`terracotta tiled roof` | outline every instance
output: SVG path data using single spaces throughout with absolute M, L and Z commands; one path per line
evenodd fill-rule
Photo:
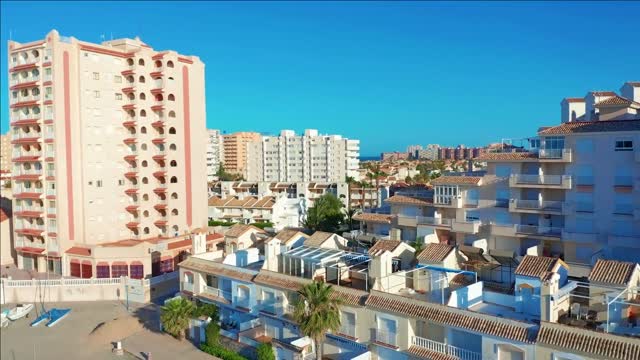
M 563 99 L 567 102 L 572 103 L 574 103 L 585 102 L 584 98 L 572 97 L 571 97 Z
M 73 255 L 84 256 L 91 256 L 91 249 L 87 248 L 79 247 L 74 246 L 65 251 L 65 253 Z
M 564 350 L 569 349 L 584 354 L 595 355 L 599 358 L 606 359 L 629 360 L 640 360 L 640 341 L 636 339 L 630 338 L 568 326 L 554 323 L 542 322 L 537 338 L 537 343 Z
M 237 224 L 230 227 L 226 233 L 225 232 L 225 237 L 239 237 L 245 233 L 246 232 L 253 229 L 260 233 L 264 233 L 264 231 L 256 227 L 251 225 L 241 224 Z
M 447 184 L 456 185 L 478 185 L 482 178 L 483 177 L 477 176 L 448 176 L 444 175 L 431 181 L 431 185 L 449 185 Z
M 234 266 L 213 262 L 209 260 L 202 259 L 192 256 L 178 265 L 182 268 L 194 271 L 202 272 L 234 279 L 247 282 L 251 282 L 257 273 L 242 269 Z
M 421 359 L 432 360 L 458 360 L 461 358 L 451 355 L 449 355 L 430 350 L 422 347 L 416 346 L 412 346 L 405 351 L 413 357 L 417 357 Z
M 208 242 L 220 239 L 222 239 L 225 237 L 221 234 L 215 233 L 213 234 L 208 234 L 206 237 L 206 241 Z
M 627 285 L 629 282 L 634 271 L 639 265 L 635 263 L 610 260 L 598 259 L 589 276 L 589 281 L 603 283 L 619 285 Z
M 376 256 L 380 255 L 386 251 L 393 252 L 402 242 L 398 240 L 378 240 L 368 251 L 369 255 Z
M 6 213 L 5 210 L 0 208 L 0 222 L 2 222 L 9 219 L 9 217 Z
M 615 92 L 611 91 L 591 91 L 590 93 L 596 96 L 616 96 L 617 94 Z
M 482 154 L 474 159 L 481 161 L 514 161 L 530 159 L 536 159 L 538 158 L 537 154 L 529 152 L 505 152 L 503 153 L 486 153 Z
M 384 201 L 389 202 L 387 203 L 397 204 L 420 205 L 425 206 L 433 204 L 433 199 L 425 198 L 414 197 L 401 195 L 394 195 Z
M 435 322 L 441 324 L 508 339 L 524 343 L 532 343 L 535 337 L 535 325 L 508 319 L 501 318 L 446 306 L 381 292 L 373 290 L 365 302 L 366 306 L 376 309 L 398 313 L 413 318 L 418 318 Z
M 271 196 L 267 196 L 260 198 L 256 196 L 248 196 L 241 199 L 234 196 L 229 196 L 224 198 L 217 196 L 211 196 L 208 201 L 208 206 L 214 207 L 227 208 L 260 209 L 268 209 L 272 208 L 275 203 L 275 198 Z
M 618 95 L 616 95 L 606 99 L 595 104 L 596 107 L 601 106 L 606 106 L 625 105 L 627 106 L 633 104 L 639 104 L 632 100 L 622 97 Z
M 420 253 L 417 257 L 418 261 L 423 263 L 442 262 L 454 249 L 454 247 L 444 243 L 429 243 Z
M 261 270 L 253 281 L 258 284 L 275 287 L 281 289 L 291 291 L 298 291 L 303 286 L 312 282 L 312 280 L 303 278 L 296 277 L 265 270 Z M 333 296 L 341 299 L 345 305 L 358 306 L 362 306 L 368 295 L 367 292 L 349 288 L 333 285 L 331 285 L 334 291 Z
M 306 241 L 305 239 L 304 245 L 307 246 L 319 247 L 327 240 L 332 236 L 336 234 L 326 232 L 318 231 L 315 232 L 315 233 L 310 236 Z
M 354 215 L 352 219 L 359 221 L 375 223 L 379 223 L 390 224 L 394 216 L 389 214 L 362 213 Z
M 556 135 L 576 133 L 612 132 L 629 131 L 640 131 L 640 119 L 636 119 L 634 120 L 614 120 L 600 121 L 578 122 L 569 122 L 556 126 L 543 129 L 537 133 L 540 135 Z
M 275 238 L 281 241 L 286 244 L 288 241 L 293 239 L 296 235 L 307 238 L 308 236 L 305 234 L 297 230 L 291 229 L 286 229 L 277 233 L 274 237 Z
M 526 255 L 520 263 L 516 269 L 514 273 L 517 275 L 532 277 L 543 279 L 548 273 L 554 271 L 557 264 L 562 264 L 566 267 L 568 267 L 563 261 L 557 258 L 546 257 L 542 256 L 536 256 Z

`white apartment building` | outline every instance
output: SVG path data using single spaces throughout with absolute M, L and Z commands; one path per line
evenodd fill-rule
M 207 225 L 205 164 L 206 148 L 205 130 L 204 65 L 198 57 L 181 55 L 173 51 L 156 51 L 139 39 L 120 39 L 94 44 L 63 36 L 53 29 L 41 40 L 27 43 L 9 42 L 8 51 L 10 113 L 13 153 L 13 199 L 15 243 L 20 268 L 83 277 L 105 277 L 131 274 L 140 277 L 150 273 L 152 266 L 151 252 L 138 246 L 153 239 L 156 243 Z
M 247 196 L 242 193 L 234 196 L 213 196 L 209 198 L 209 219 L 214 220 L 249 224 L 263 222 L 268 222 L 273 224 L 273 228 L 278 231 L 287 227 L 292 227 L 297 228 L 302 226 L 303 216 L 306 209 L 303 209 L 303 200 L 300 198 L 292 198 L 284 194 L 259 197 L 251 195 Z
M 282 130 L 280 136 L 263 136 L 260 142 L 249 143 L 247 151 L 247 181 L 288 182 L 343 182 L 347 176 L 357 178 L 359 165 L 359 141 L 347 139 L 339 135 L 319 135 L 317 130 L 306 129 L 304 135 L 296 135 L 294 131 L 288 130 Z
M 541 128 L 527 151 L 520 149 L 516 152 L 488 152 L 475 159 L 487 163 L 486 173 L 459 174 L 455 176 L 443 176 L 431 182 L 434 194 L 432 199 L 393 196 L 388 201 L 392 206 L 391 236 L 411 242 L 417 237 L 437 242 L 477 247 L 487 251 L 497 250 L 514 252 L 518 256 L 533 254 L 562 258 L 570 267 L 570 275 L 584 278 L 598 258 L 637 262 L 640 258 L 640 115 L 640 103 L 635 101 L 640 93 L 640 83 L 628 82 L 622 88 L 623 96 L 610 92 L 589 93 L 582 101 L 594 111 L 589 121 L 576 121 L 584 118 L 585 113 L 574 106 L 568 108 L 566 104 L 577 104 L 577 100 L 563 101 L 562 119 L 570 119 L 560 125 Z M 377 229 L 377 221 L 385 220 L 381 215 L 369 221 L 368 228 Z M 600 101 L 591 104 L 598 96 Z
M 207 182 L 215 181 L 215 176 L 219 169 L 222 160 L 223 152 L 222 138 L 219 130 L 209 129 L 207 131 L 207 154 L 206 158 L 207 174 Z

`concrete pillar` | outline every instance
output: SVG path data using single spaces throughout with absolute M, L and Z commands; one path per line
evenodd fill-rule
M 38 272 L 42 273 L 47 271 L 47 265 L 46 258 L 43 256 L 37 256 L 35 259 L 36 262 L 37 260 L 37 266 Z

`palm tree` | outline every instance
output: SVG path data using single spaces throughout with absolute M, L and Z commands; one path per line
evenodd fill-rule
M 349 231 L 353 230 L 353 217 L 357 214 L 357 210 L 356 209 L 352 209 L 349 205 L 349 207 L 345 209 L 345 213 L 349 227 Z
M 316 360 L 322 359 L 321 349 L 325 334 L 330 331 L 337 331 L 341 326 L 340 315 L 341 299 L 333 295 L 333 287 L 323 282 L 314 281 L 302 287 L 298 292 L 299 298 L 295 305 L 294 318 L 298 324 L 303 334 L 307 336 L 313 340 L 316 353 Z
M 164 329 L 170 334 L 180 340 L 183 340 L 185 331 L 189 326 L 189 321 L 195 310 L 195 305 L 191 302 L 184 298 L 180 298 L 169 302 L 161 308 L 161 321 Z

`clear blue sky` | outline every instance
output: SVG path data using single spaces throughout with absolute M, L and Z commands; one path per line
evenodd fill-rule
M 640 3 L 550 2 L 526 3 L 495 2 L 491 3 L 372 2 L 335 3 L 323 2 L 238 3 L 172 2 L 51 3 L 1 2 L 2 53 L 1 62 L 1 124 L 4 133 L 8 125 L 6 42 L 11 32 L 14 40 L 24 42 L 40 39 L 52 28 L 81 40 L 99 42 L 101 34 L 114 38 L 138 36 L 157 50 L 174 49 L 181 53 L 197 55 L 206 63 L 207 126 L 227 131 L 252 130 L 275 133 L 282 129 L 318 128 L 322 133 L 336 133 L 361 140 L 362 155 L 374 155 L 384 150 L 404 150 L 407 145 L 429 143 L 479 145 L 506 137 L 532 136 L 539 126 L 559 123 L 559 102 L 565 96 L 583 96 L 588 90 L 605 89 L 618 90 L 625 80 L 640 80 L 639 14 Z

